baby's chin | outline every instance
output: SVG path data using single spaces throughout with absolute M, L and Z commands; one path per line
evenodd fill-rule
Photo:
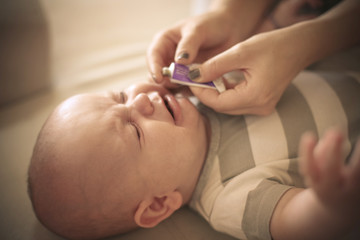
M 197 107 L 200 103 L 200 102 L 197 98 L 192 96 L 190 97 L 182 97 L 176 96 L 178 102 L 181 107 L 182 111 L 183 119 L 183 123 L 184 127 L 188 127 L 193 128 L 195 127 L 195 131 L 198 131 L 199 123 L 203 121 L 203 117 Z

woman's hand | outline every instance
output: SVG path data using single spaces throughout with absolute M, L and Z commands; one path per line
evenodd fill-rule
M 178 63 L 187 65 L 193 63 L 200 63 L 226 50 L 232 46 L 248 38 L 254 33 L 260 22 L 264 20 L 269 7 L 273 2 L 273 0 L 265 1 L 241 0 L 221 0 L 214 1 L 209 11 L 201 15 L 189 18 L 164 31 L 157 34 L 154 38 L 147 52 L 147 59 L 148 67 L 154 81 L 169 86 L 169 82 L 165 81 L 161 73 L 162 68 L 169 65 L 174 61 Z
M 184 64 L 189 64 L 195 61 L 200 62 L 225 50 L 241 40 L 239 29 L 234 26 L 234 22 L 225 12 L 219 11 L 212 11 L 183 21 L 171 28 L 157 34 L 149 48 L 147 54 L 148 66 L 153 78 L 156 83 L 163 83 L 163 77 L 161 74 L 161 69 L 165 66 L 169 66 L 171 62 L 175 61 Z
M 298 45 L 297 38 L 290 33 L 285 29 L 269 32 L 256 35 L 243 42 L 236 45 L 224 52 L 210 59 L 195 69 L 190 72 L 190 78 L 199 82 L 208 82 L 220 77 L 224 74 L 236 70 L 242 70 L 244 77 L 242 81 L 234 86 L 227 84 L 227 90 L 222 93 L 209 89 L 190 87 L 193 94 L 198 97 L 201 102 L 219 112 L 230 114 L 249 114 L 266 115 L 272 112 L 287 86 L 292 80 L 306 65 L 303 57 L 307 55 L 298 54 L 298 49 L 302 46 Z
M 244 73 L 245 79 L 236 85 L 228 85 L 228 90 L 221 93 L 209 89 L 191 88 L 192 92 L 198 97 L 201 102 L 219 112 L 230 114 L 249 114 L 266 115 L 272 112 L 287 86 L 300 71 L 310 64 L 335 52 L 358 43 L 360 36 L 360 32 L 355 30 L 354 23 L 360 21 L 360 5 L 358 0 L 348 0 L 340 3 L 334 8 L 322 15 L 312 20 L 306 21 L 284 28 L 256 35 L 242 42 L 206 61 L 197 68 L 192 70 L 189 75 L 191 79 L 200 82 L 210 82 L 231 71 L 240 70 Z

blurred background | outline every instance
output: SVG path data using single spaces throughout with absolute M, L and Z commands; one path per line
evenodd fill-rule
M 0 34 L 1 60 L 0 73 L 1 82 L 0 103 L 4 105 L 45 87 L 57 88 L 97 80 L 121 77 L 121 74 L 137 68 L 145 68 L 145 51 L 153 36 L 156 32 L 191 14 L 198 4 L 189 0 L 175 0 L 171 1 L 159 0 L 146 1 L 142 0 L 127 1 L 123 0 L 16 0 L 1 0 L 0 17 Z

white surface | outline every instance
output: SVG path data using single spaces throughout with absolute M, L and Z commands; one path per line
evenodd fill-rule
M 104 0 L 100 1 L 92 0 L 40 0 L 47 17 L 50 30 L 50 36 L 52 48 L 51 57 L 52 63 L 52 79 L 55 85 L 67 85 L 79 81 L 97 80 L 111 76 L 115 77 L 124 71 L 131 70 L 135 67 L 145 67 L 145 50 L 156 32 L 172 25 L 177 21 L 190 15 L 190 0 L 154 0 L 150 1 L 138 0 Z M 133 63 L 130 67 L 128 61 Z

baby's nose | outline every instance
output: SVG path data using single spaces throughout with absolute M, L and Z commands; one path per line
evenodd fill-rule
M 149 98 L 147 94 L 143 93 L 141 93 L 137 95 L 133 103 L 134 108 L 143 115 L 148 116 L 153 114 L 154 108 L 152 103 Z

